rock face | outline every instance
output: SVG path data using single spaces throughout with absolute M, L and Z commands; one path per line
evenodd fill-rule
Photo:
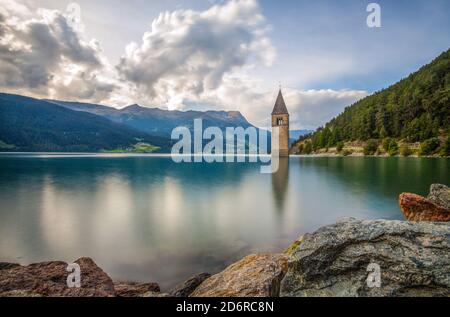
M 233 264 L 221 272 L 205 280 L 191 295 L 193 297 L 275 297 L 279 295 L 279 290 L 280 282 L 287 270 L 287 256 L 283 254 L 259 254 L 248 256 L 238 262 Z
M 422 221 L 445 222 L 450 221 L 450 190 L 447 186 L 440 184 L 432 184 L 430 190 L 430 192 L 427 198 L 415 194 L 407 193 L 400 194 L 399 203 L 401 209 L 407 220 L 412 221 Z
M 16 267 L 20 266 L 20 264 L 12 263 L 0 262 L 0 270 L 13 268 Z
M 445 208 L 450 209 L 450 188 L 444 185 L 440 184 L 433 184 L 432 186 L 431 184 L 430 192 L 427 198 L 434 203 Z
M 187 297 L 203 282 L 212 275 L 208 273 L 202 273 L 189 278 L 189 279 L 173 288 L 169 293 L 171 296 L 178 297 Z
M 281 284 L 281 296 L 312 296 L 316 297 L 329 296 L 339 297 L 344 296 L 450 296 L 450 224 L 446 223 L 386 221 L 360 221 L 352 219 L 322 228 L 312 234 L 305 235 L 303 241 L 289 256 L 288 271 Z M 381 287 L 374 287 L 368 281 L 368 277 L 371 281 L 375 272 L 368 272 L 369 264 L 379 265 Z
M 114 287 L 116 294 L 116 296 L 121 297 L 153 297 L 152 295 L 160 292 L 160 286 L 156 283 L 141 283 L 119 282 L 115 282 Z
M 85 297 L 89 296 L 100 297 L 114 296 L 115 294 L 113 283 L 110 277 L 89 258 L 82 258 L 74 262 L 80 265 L 81 273 L 81 288 L 67 288 L 67 278 L 70 273 L 66 271 L 67 267 L 67 263 L 63 262 L 47 262 L 32 264 L 26 266 L 22 266 L 15 264 L 8 264 L 3 263 L 0 267 L 0 296 L 44 296 L 57 297 L 64 296 Z
M 442 222 L 446 222 L 450 221 L 450 210 L 444 207 L 440 206 L 436 204 L 430 200 L 419 195 L 407 193 L 402 193 L 399 198 L 399 204 L 402 211 L 408 221 L 425 221 Z

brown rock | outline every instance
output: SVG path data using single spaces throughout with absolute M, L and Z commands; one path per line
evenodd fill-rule
M 172 296 L 166 293 L 156 292 L 149 291 L 151 292 L 147 292 L 139 296 L 145 298 L 162 297 L 170 297 Z
M 287 270 L 287 256 L 283 254 L 258 254 L 248 256 L 238 262 L 233 264 L 220 273 L 214 275 L 203 282 L 191 295 L 192 297 L 279 297 L 280 283 Z
M 20 264 L 14 263 L 0 262 L 0 270 L 6 269 L 10 269 L 11 268 L 20 266 Z
M 202 273 L 189 278 L 189 279 L 173 288 L 169 293 L 171 296 L 178 297 L 187 297 L 202 283 L 208 278 L 212 275 L 208 273 Z
M 2 263 L 3 269 L 0 270 L 0 296 L 27 296 L 70 297 L 101 297 L 114 296 L 115 292 L 111 278 L 89 258 L 82 258 L 74 262 L 80 265 L 81 273 L 81 288 L 67 288 L 67 278 L 70 273 L 66 271 L 67 267 L 67 263 L 58 261 L 31 264 L 27 266 L 13 265 L 8 266 Z
M 42 295 L 28 291 L 19 290 L 17 291 L 12 291 L 4 292 L 0 292 L 0 297 L 43 297 Z
M 114 285 L 116 296 L 121 297 L 147 297 L 148 293 L 160 293 L 160 286 L 156 283 L 147 283 L 139 284 L 141 283 L 119 282 L 115 282 Z
M 400 207 L 407 220 L 412 221 L 425 221 L 442 222 L 446 222 L 450 221 L 450 209 L 438 205 L 428 199 L 423 197 L 419 195 L 408 193 L 404 193 L 400 195 L 399 200 Z

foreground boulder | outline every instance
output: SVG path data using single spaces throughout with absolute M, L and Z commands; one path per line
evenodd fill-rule
M 404 193 L 400 195 L 399 200 L 400 207 L 403 213 L 408 221 L 423 221 L 442 222 L 446 222 L 450 221 L 450 210 L 444 207 L 440 206 L 436 204 L 430 200 L 419 195 L 408 193 Z
M 13 263 L 1 262 L 0 263 L 0 270 L 3 270 L 12 268 L 16 267 L 20 267 L 20 264 Z
M 3 263 L 0 267 L 0 296 L 43 296 L 58 297 L 63 296 L 86 297 L 107 297 L 115 295 L 113 283 L 110 277 L 89 258 L 82 258 L 74 262 L 80 266 L 81 272 L 81 288 L 67 288 L 67 263 L 57 261 L 32 264 L 27 266 L 23 266 L 16 264 L 9 264 Z
M 287 256 L 283 254 L 258 254 L 248 256 L 238 262 L 233 264 L 221 272 L 205 280 L 191 295 L 193 297 L 275 297 L 279 295 L 280 282 L 287 270 Z
M 169 293 L 171 296 L 176 297 L 187 297 L 192 294 L 195 289 L 202 283 L 212 275 L 208 273 L 202 273 L 194 276 L 182 283 L 173 288 Z
M 444 222 L 450 221 L 450 190 L 447 186 L 440 184 L 432 184 L 430 190 L 430 192 L 427 198 L 415 194 L 407 193 L 401 194 L 399 198 L 399 204 L 402 211 L 408 221 L 421 221 Z
M 446 223 L 386 221 L 360 221 L 352 219 L 322 228 L 312 234 L 305 235 L 299 245 L 289 254 L 288 271 L 281 284 L 280 296 L 312 296 L 316 297 L 329 296 L 339 297 L 344 296 L 450 296 L 450 224 Z M 374 268 L 374 264 L 380 268 L 380 288 L 368 283 L 373 277 L 369 271 Z
M 433 184 L 432 186 L 431 184 L 430 192 L 427 198 L 434 203 L 447 209 L 450 209 L 450 188 L 444 185 L 440 184 Z
M 160 286 L 156 283 L 143 283 L 121 282 L 115 282 L 114 287 L 116 294 L 116 296 L 121 297 L 152 297 L 156 294 L 160 292 Z

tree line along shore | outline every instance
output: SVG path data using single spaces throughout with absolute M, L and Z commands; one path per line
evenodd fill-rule
M 407 157 L 411 156 L 420 157 L 450 157 L 450 136 L 443 136 L 428 139 L 422 142 L 409 142 L 406 140 L 398 140 L 394 138 L 376 139 L 372 139 L 365 141 L 339 141 L 334 145 L 328 145 L 323 147 L 314 142 L 309 139 L 299 141 L 292 146 L 291 150 L 291 154 L 305 155 L 340 156 L 379 156 L 383 157 L 392 156 L 400 156 Z

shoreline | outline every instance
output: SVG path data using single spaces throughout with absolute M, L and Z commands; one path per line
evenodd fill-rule
M 417 159 L 424 158 L 430 158 L 449 159 L 450 157 L 446 156 L 433 155 L 431 156 L 422 156 L 416 155 L 406 156 L 398 155 L 394 156 L 384 155 L 372 155 L 368 156 L 361 153 L 355 153 L 347 155 L 344 155 L 332 153 L 321 153 L 317 154 L 292 154 L 289 156 L 294 157 L 319 157 L 340 158 L 351 157 L 356 158 L 354 157 L 363 158 L 413 158 Z
M 70 156 L 103 156 L 107 157 L 114 156 L 133 156 L 140 157 L 138 156 L 157 157 L 171 157 L 174 155 L 170 153 L 129 153 L 125 152 L 121 153 L 95 152 L 7 152 L 9 151 L 4 152 L 0 151 L 0 155 L 34 155 L 61 156 L 65 155 Z M 425 156 L 414 155 L 406 156 L 399 155 L 391 156 L 385 154 L 381 155 L 365 155 L 361 153 L 353 153 L 348 155 L 344 155 L 335 153 L 316 153 L 314 154 L 290 154 L 289 157 L 318 157 L 341 158 L 349 157 L 382 158 L 434 158 L 449 159 L 450 157 L 448 156 L 433 155 Z M 249 155 L 245 154 L 239 155 L 231 155 L 236 157 L 249 156 L 267 157 L 271 154 L 253 154 Z M 207 154 L 208 157 L 222 156 L 224 157 L 228 155 Z M 197 156 L 192 154 L 188 155 L 177 154 L 176 156 Z

